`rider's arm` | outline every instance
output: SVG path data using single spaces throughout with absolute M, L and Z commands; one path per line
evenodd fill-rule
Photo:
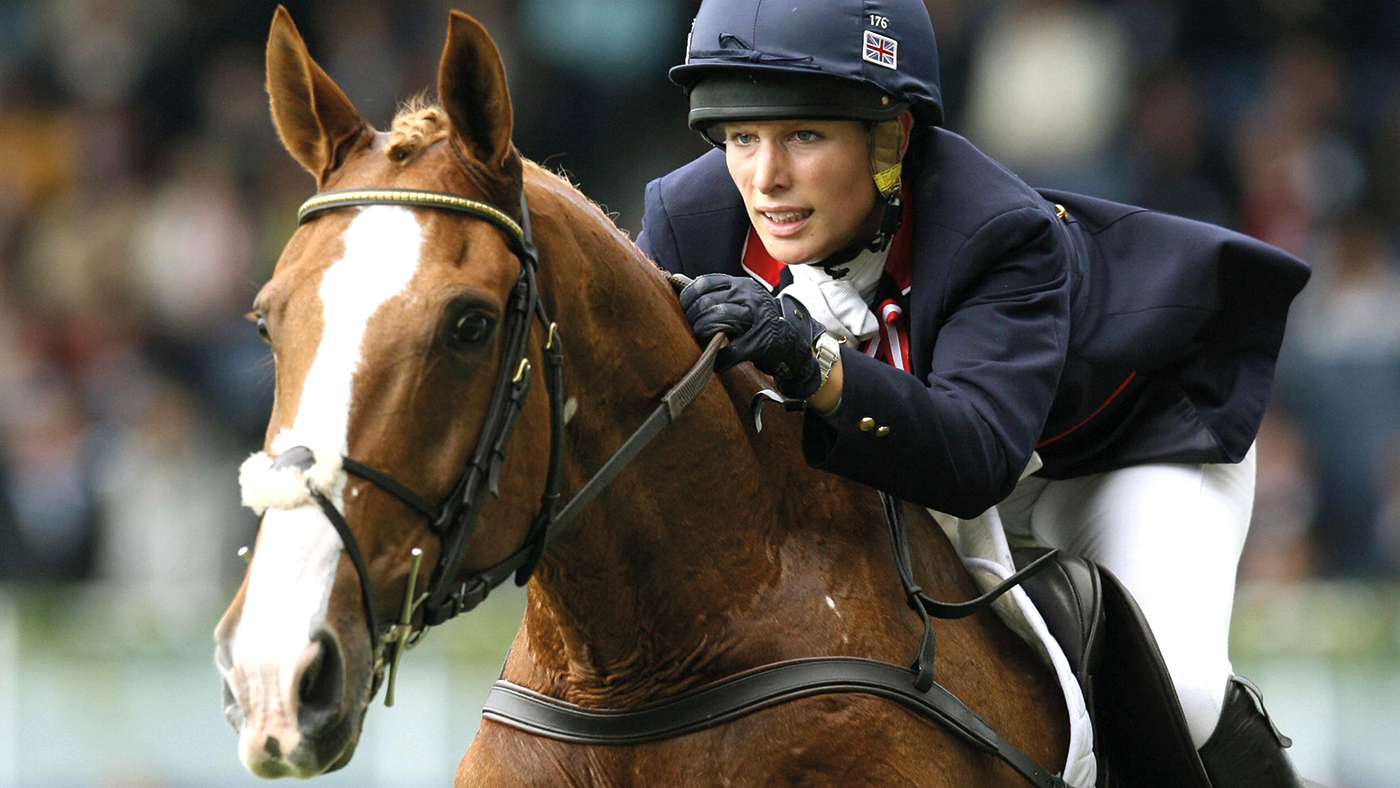
M 845 346 L 841 352 L 840 407 L 832 424 L 809 411 L 804 428 L 804 450 L 809 464 L 883 489 L 911 501 L 958 516 L 976 516 L 1008 494 L 1024 468 L 1046 421 L 1068 347 L 1070 264 L 1053 216 L 1030 207 L 999 214 L 968 237 L 952 256 L 942 288 L 912 289 L 910 312 L 917 318 L 921 309 L 943 315 L 940 325 L 915 318 L 911 330 L 931 332 L 920 345 L 929 351 L 926 379 L 918 378 Z

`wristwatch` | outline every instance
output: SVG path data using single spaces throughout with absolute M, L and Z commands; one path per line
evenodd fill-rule
M 840 359 L 840 341 L 835 335 L 825 331 L 819 335 L 814 344 L 813 352 L 818 364 L 820 372 L 820 380 L 819 387 L 824 386 L 836 361 Z

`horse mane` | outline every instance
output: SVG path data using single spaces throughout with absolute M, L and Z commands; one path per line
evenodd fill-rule
M 391 123 L 391 129 L 384 151 L 391 161 L 400 162 L 412 157 L 427 146 L 447 136 L 449 128 L 446 112 L 441 105 L 420 94 L 402 103 Z
M 401 103 L 391 123 L 389 135 L 384 148 L 385 155 L 392 161 L 403 162 L 449 134 L 449 119 L 442 105 L 420 93 Z M 535 172 L 562 188 L 562 194 L 576 204 L 585 209 L 585 213 L 593 212 L 603 225 L 622 234 L 635 254 L 656 266 L 637 246 L 628 233 L 617 226 L 615 215 L 581 191 L 567 175 L 526 160 Z

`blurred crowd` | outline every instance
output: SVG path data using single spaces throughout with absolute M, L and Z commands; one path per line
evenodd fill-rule
M 295 225 L 295 208 L 315 186 L 282 150 L 267 118 L 261 51 L 275 3 L 248 0 L 0 0 L 0 581 L 94 579 L 145 588 L 223 587 L 242 571 L 233 551 L 252 540 L 255 521 L 238 503 L 236 465 L 260 445 L 271 400 L 271 359 L 244 314 Z M 1302 256 L 1315 266 L 1315 277 L 1294 309 L 1272 404 L 1259 439 L 1258 498 L 1242 577 L 1293 580 L 1311 577 L 1396 577 L 1400 567 L 1400 4 L 1384 0 L 929 0 L 943 63 L 948 124 L 1035 185 L 1076 190 L 1236 227 Z M 680 59 L 695 0 L 346 0 L 284 0 L 316 56 L 371 122 L 383 128 L 401 100 L 433 86 L 450 6 L 482 19 L 503 51 L 512 85 L 517 143 L 525 154 L 567 174 L 634 234 L 640 227 L 643 184 L 707 149 L 685 126 L 685 102 L 664 71 Z

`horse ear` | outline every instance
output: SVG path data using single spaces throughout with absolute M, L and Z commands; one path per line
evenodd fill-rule
M 493 41 L 483 26 L 470 16 L 454 10 L 450 16 L 448 35 L 439 70 L 439 98 L 451 122 L 453 137 L 470 155 L 502 175 L 508 175 L 515 153 L 511 142 L 513 121 L 512 110 L 503 62 Z
M 269 97 L 273 122 L 284 145 L 293 157 L 323 184 L 330 172 L 340 165 L 351 144 L 369 127 L 345 94 L 311 57 L 287 10 L 279 5 L 273 18 L 266 51 L 266 87 Z

